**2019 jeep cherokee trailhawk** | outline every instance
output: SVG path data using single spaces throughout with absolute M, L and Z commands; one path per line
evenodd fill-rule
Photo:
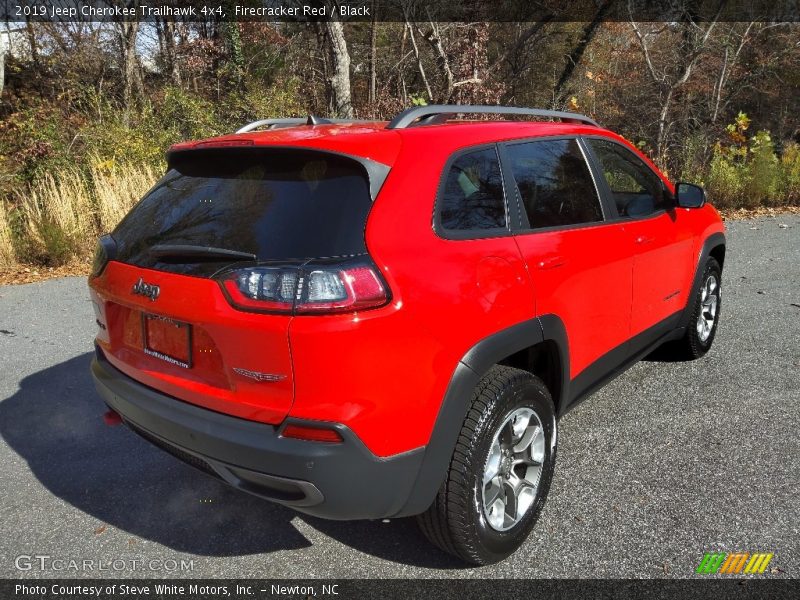
M 390 122 L 332 122 L 316 118 L 260 121 L 228 136 L 176 145 L 168 153 L 169 172 L 99 245 L 90 284 L 99 328 L 92 370 L 100 396 L 131 428 L 161 448 L 238 488 L 313 515 L 341 520 L 416 515 L 424 533 L 443 549 L 475 564 L 491 563 L 509 555 L 527 538 L 546 497 L 554 467 L 557 421 L 573 404 L 666 341 L 685 358 L 698 358 L 711 347 L 719 318 L 721 272 L 725 256 L 724 227 L 699 187 L 671 183 L 627 141 L 580 115 L 541 110 L 466 106 L 429 106 L 409 109 Z M 456 114 L 495 113 L 545 117 L 562 121 L 447 121 Z

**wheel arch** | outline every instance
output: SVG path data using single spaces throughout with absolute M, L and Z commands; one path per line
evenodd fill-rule
M 726 246 L 724 240 L 711 247 L 708 255 L 716 259 L 722 269 L 724 265 L 726 250 Z
M 720 232 L 716 232 L 708 236 L 703 243 L 695 267 L 695 271 L 690 290 L 687 302 L 677 328 L 679 330 L 685 328 L 689 323 L 692 311 L 692 300 L 696 292 L 700 287 L 705 263 L 709 257 L 715 258 L 722 268 L 724 264 L 726 252 L 726 238 L 724 233 Z
M 460 430 L 469 408 L 473 392 L 480 379 L 493 365 L 502 364 L 523 369 L 535 375 L 544 381 L 553 398 L 556 415 L 560 415 L 568 396 L 569 362 L 566 332 L 562 321 L 556 315 L 547 315 L 524 321 L 485 338 L 474 345 L 459 361 L 451 377 L 431 434 L 414 488 L 408 500 L 397 516 L 408 516 L 424 512 L 433 501 L 445 477 Z

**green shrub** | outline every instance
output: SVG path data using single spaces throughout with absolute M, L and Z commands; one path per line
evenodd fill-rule
M 730 143 L 726 145 L 719 143 L 715 144 L 705 180 L 710 199 L 720 208 L 754 208 L 758 206 L 782 206 L 797 201 L 800 190 L 800 150 L 796 144 L 789 144 L 779 157 L 769 131 L 760 131 L 748 139 L 745 133 L 751 122 L 745 113 L 739 113 L 736 122 L 726 128 Z
M 718 208 L 726 207 L 741 206 L 745 200 L 743 191 L 746 174 L 746 170 L 742 165 L 735 162 L 717 145 L 714 150 L 707 176 L 704 178 L 708 192 L 709 198 Z
M 759 131 L 750 141 L 749 153 L 746 162 L 748 176 L 745 181 L 744 193 L 750 206 L 781 204 L 779 185 L 781 179 L 780 166 L 770 134 L 765 131 Z
M 782 186 L 784 194 L 784 204 L 797 204 L 800 200 L 800 145 L 796 143 L 791 143 L 786 145 L 782 153 L 780 166 L 782 174 Z

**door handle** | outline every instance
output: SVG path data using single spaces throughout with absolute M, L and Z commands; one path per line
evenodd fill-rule
M 555 268 L 563 266 L 567 261 L 565 257 L 561 256 L 550 256 L 539 261 L 537 265 L 539 269 L 543 270 Z
M 644 245 L 649 244 L 655 241 L 655 237 L 644 236 L 640 236 L 636 238 L 635 242 L 640 245 Z

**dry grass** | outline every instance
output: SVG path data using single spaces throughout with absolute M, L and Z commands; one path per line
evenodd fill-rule
M 50 264 L 62 264 L 74 256 L 83 254 L 90 250 L 93 245 L 93 235 L 96 230 L 92 198 L 88 184 L 79 172 L 65 169 L 55 176 L 49 173 L 32 185 L 20 203 L 23 220 L 26 252 L 35 258 L 39 258 Z
M 78 169 L 68 169 L 43 177 L 14 199 L 13 206 L 0 199 L 0 284 L 25 282 L 86 272 L 97 237 L 112 230 L 119 221 L 156 181 L 157 175 L 154 169 L 145 165 L 118 165 L 108 162 L 95 161 L 85 177 Z M 722 209 L 725 219 L 738 219 L 762 216 L 777 216 L 787 213 L 799 214 L 798 206 L 784 206 L 777 208 L 761 207 L 753 210 L 737 209 Z
M 124 165 L 110 172 L 96 167 L 91 169 L 91 178 L 94 190 L 97 212 L 97 220 L 100 232 L 105 233 L 110 232 L 148 190 L 156 180 L 156 175 L 153 169 L 147 165 Z
M 12 232 L 9 210 L 0 209 L 0 268 L 11 269 L 20 262 L 35 265 L 60 266 L 90 258 L 97 237 L 112 230 L 119 221 L 156 181 L 156 173 L 148 166 L 98 164 L 90 169 L 88 177 L 76 169 L 63 169 L 56 173 L 46 175 L 35 182 L 16 198 L 19 226 Z
M 4 201 L 0 200 L 0 268 L 5 268 L 12 267 L 16 262 L 9 217 Z

